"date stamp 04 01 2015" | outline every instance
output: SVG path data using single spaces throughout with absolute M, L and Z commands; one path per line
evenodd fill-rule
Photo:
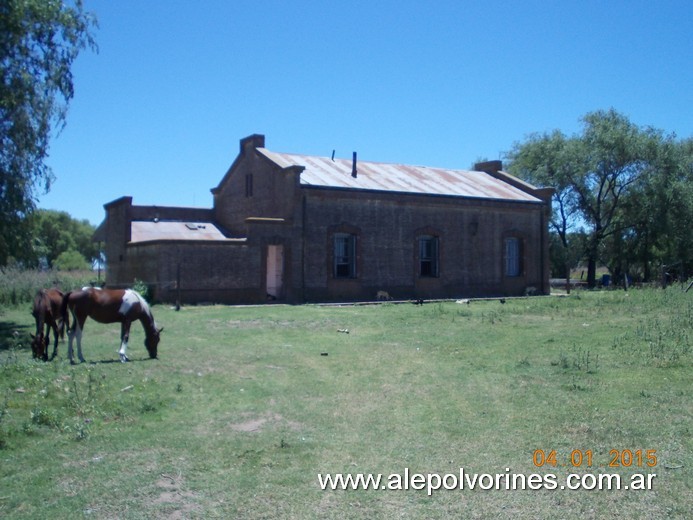
M 548 450 L 536 449 L 533 454 L 533 464 L 537 467 L 551 466 L 552 467 L 571 467 L 575 468 L 595 466 L 594 451 L 589 449 L 585 450 L 573 449 L 569 455 L 559 455 L 555 449 Z M 599 466 L 612 468 L 627 467 L 655 467 L 657 464 L 656 450 L 652 449 L 645 450 L 641 449 L 634 450 L 626 449 L 621 450 L 615 449 L 611 449 L 602 464 L 595 464 Z

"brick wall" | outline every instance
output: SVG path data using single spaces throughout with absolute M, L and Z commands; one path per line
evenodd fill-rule
M 106 239 L 104 250 L 106 258 L 106 281 L 113 280 L 120 280 L 128 277 L 126 257 L 126 246 L 130 239 L 130 228 L 132 201 L 132 197 L 122 197 L 104 206 L 107 214 L 105 231 Z
M 248 138 L 241 142 L 241 152 L 217 188 L 212 190 L 214 201 L 214 217 L 217 222 L 234 233 L 240 235 L 246 235 L 248 231 L 246 221 L 247 217 L 259 217 L 292 219 L 296 210 L 296 202 L 298 198 L 298 169 L 281 169 L 256 151 L 254 147 L 264 145 L 264 140 Z
M 483 201 L 450 198 L 389 194 L 373 194 L 332 190 L 307 190 L 305 233 L 311 239 L 305 243 L 305 296 L 306 300 L 374 299 L 377 290 L 386 290 L 395 298 L 452 298 L 471 296 L 524 294 L 527 287 L 542 287 L 541 235 L 540 231 L 543 206 L 535 204 Z M 340 226 L 353 227 L 357 236 L 357 275 L 355 279 L 335 279 L 332 274 L 332 234 L 341 230 Z M 419 277 L 418 248 L 417 236 L 431 234 L 439 237 L 439 272 L 437 277 Z M 521 276 L 509 278 L 504 273 L 504 239 L 509 236 L 519 236 L 524 244 Z
M 152 292 L 152 300 L 174 302 L 180 298 L 181 303 L 262 303 L 266 299 L 258 267 L 261 263 L 260 249 L 243 243 L 202 243 L 164 241 L 159 242 L 128 246 L 128 256 L 131 269 L 128 273 L 130 277 L 146 281 Z

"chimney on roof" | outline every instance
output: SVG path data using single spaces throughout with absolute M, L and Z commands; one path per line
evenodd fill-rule
M 477 163 L 473 166 L 475 171 L 482 171 L 491 174 L 496 173 L 502 170 L 502 161 L 498 160 L 492 160 L 494 161 L 489 161 Z
M 357 152 L 353 152 L 352 170 L 351 175 L 353 178 L 357 178 Z
M 246 149 L 264 148 L 265 144 L 265 136 L 261 134 L 254 134 L 240 140 L 240 150 L 242 154 Z

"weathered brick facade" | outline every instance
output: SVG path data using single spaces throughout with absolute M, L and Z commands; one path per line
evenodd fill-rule
M 504 194 L 497 196 L 464 196 L 452 189 L 450 194 L 406 191 L 394 185 L 406 181 L 409 167 L 389 166 L 400 178 L 393 179 L 393 188 L 373 189 L 372 182 L 389 182 L 389 178 L 373 180 L 373 171 L 389 171 L 374 163 L 355 163 L 350 167 L 334 160 L 323 169 L 310 157 L 303 158 L 306 164 L 295 163 L 296 157 L 265 151 L 263 136 L 254 135 L 242 140 L 240 153 L 213 193 L 213 209 L 204 209 L 133 206 L 130 196 L 105 204 L 107 215 L 103 228 L 106 236 L 107 284 L 115 286 L 130 285 L 136 278 L 150 285 L 159 301 L 253 303 L 275 300 L 291 302 L 374 300 L 379 290 L 396 299 L 522 295 L 527 292 L 548 293 L 548 218 L 550 190 L 534 188 L 500 171 L 499 162 L 477 164 L 478 171 L 464 173 Z M 132 240 L 132 228 L 145 221 L 156 232 L 158 222 L 181 222 L 181 235 Z M 203 241 L 190 221 L 219 228 L 219 239 Z M 322 176 L 337 175 L 335 183 L 311 181 Z M 437 172 L 414 172 L 427 183 Z M 342 185 L 342 170 L 350 185 Z

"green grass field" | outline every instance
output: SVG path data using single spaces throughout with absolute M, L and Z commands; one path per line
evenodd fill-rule
M 87 322 L 82 343 L 87 363 L 71 366 L 66 359 L 67 344 L 61 342 L 59 358 L 49 363 L 32 361 L 27 338 L 33 326 L 28 306 L 0 310 L 0 516 L 7 518 L 90 518 L 387 519 L 510 518 L 519 519 L 690 518 L 693 506 L 692 473 L 693 294 L 674 288 L 574 293 L 570 296 L 487 301 L 359 306 L 184 307 L 179 313 L 164 305 L 152 307 L 159 326 L 164 326 L 158 360 L 148 360 L 140 324 L 133 325 L 129 352 L 132 363 L 118 363 L 119 326 Z M 652 475 L 653 490 L 469 490 L 349 490 L 320 490 L 318 473 L 424 474 L 458 475 L 462 467 L 467 474 L 556 474 L 560 486 L 569 474 L 619 474 L 625 481 L 635 474 Z M 543 452 L 548 460 L 541 468 L 535 465 Z

